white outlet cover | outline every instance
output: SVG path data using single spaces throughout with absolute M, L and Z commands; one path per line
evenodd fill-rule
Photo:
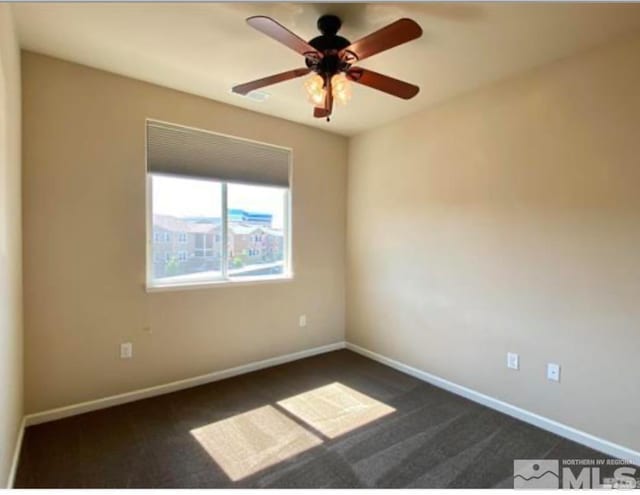
M 306 327 L 307 323 L 307 319 L 306 315 L 300 315 L 299 320 L 299 326 L 302 327 Z
M 128 342 L 124 343 L 122 343 L 120 347 L 120 355 L 121 359 L 128 359 L 132 358 L 133 352 L 132 343 Z
M 559 364 L 552 363 L 548 363 L 547 366 L 547 379 L 551 381 L 560 382 L 560 374 L 561 368 Z
M 516 353 L 508 352 L 507 355 L 507 367 L 511 369 L 518 370 L 519 370 L 519 355 Z

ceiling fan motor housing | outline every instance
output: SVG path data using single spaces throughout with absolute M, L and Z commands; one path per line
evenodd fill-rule
M 322 76 L 327 77 L 348 69 L 350 64 L 346 62 L 338 55 L 340 51 L 349 46 L 351 42 L 345 38 L 336 34 L 342 25 L 340 18 L 334 15 L 323 15 L 318 20 L 317 24 L 318 28 L 322 34 L 310 40 L 309 44 L 325 56 L 319 61 L 315 60 L 311 57 L 306 57 L 306 65 Z

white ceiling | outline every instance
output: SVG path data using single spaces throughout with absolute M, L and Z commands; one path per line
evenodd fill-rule
M 343 134 L 351 135 L 379 125 L 487 83 L 585 49 L 632 30 L 640 29 L 640 4 L 564 3 L 341 3 L 83 3 L 13 3 L 21 44 L 24 48 L 235 105 Z M 302 57 L 248 26 L 244 21 L 246 17 L 259 14 L 271 16 L 304 38 L 309 39 L 318 34 L 315 25 L 317 17 L 324 13 L 336 13 L 344 19 L 342 35 L 353 41 L 401 17 L 412 17 L 425 30 L 422 38 L 363 61 L 362 66 L 420 85 L 422 91 L 412 101 L 401 100 L 362 86 L 354 86 L 352 100 L 347 107 L 337 108 L 330 123 L 312 117 L 312 107 L 306 100 L 302 78 L 265 88 L 272 96 L 261 104 L 229 93 L 232 85 L 304 65 Z

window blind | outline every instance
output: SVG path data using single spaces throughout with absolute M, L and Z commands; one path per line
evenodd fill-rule
M 147 168 L 149 172 L 171 174 L 213 179 L 234 182 L 289 187 L 290 150 L 213 133 L 154 121 L 147 121 Z

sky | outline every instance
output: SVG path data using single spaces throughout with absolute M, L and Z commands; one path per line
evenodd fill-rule
M 203 217 L 221 217 L 221 183 L 206 180 L 154 175 L 152 179 L 153 183 L 153 213 L 182 217 L 198 216 Z M 237 208 L 258 213 L 271 213 L 273 217 L 272 226 L 276 228 L 283 228 L 284 198 L 285 190 L 281 188 L 233 184 L 227 184 L 228 209 Z

